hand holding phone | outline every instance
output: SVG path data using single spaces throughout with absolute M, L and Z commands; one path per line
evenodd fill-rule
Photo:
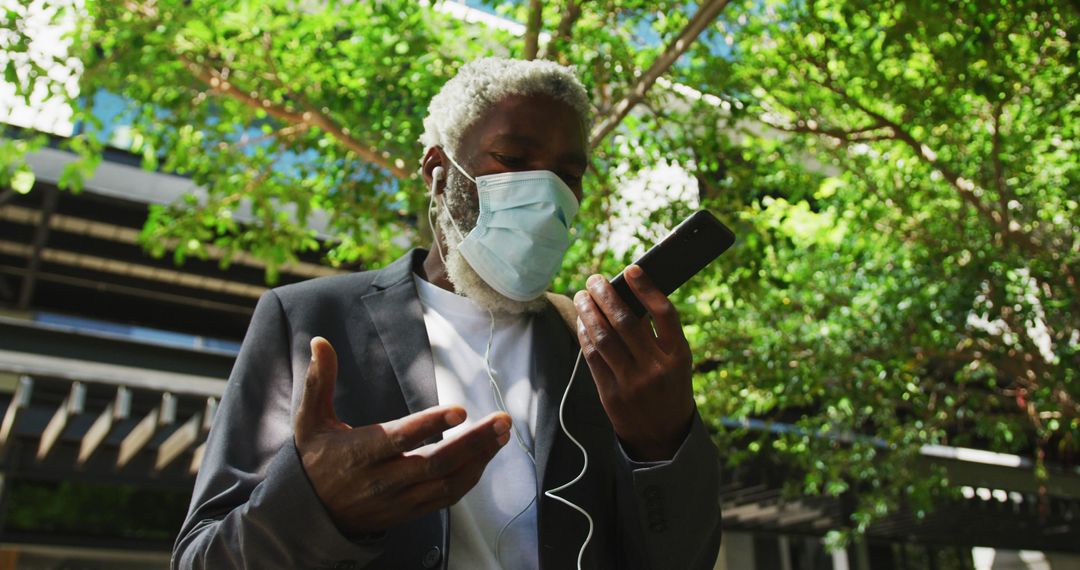
M 689 216 L 635 262 L 649 278 L 665 295 L 669 295 L 728 249 L 735 241 L 734 233 L 708 211 L 700 210 Z M 638 317 L 643 316 L 646 310 L 631 290 L 621 272 L 610 282 L 623 300 Z
M 637 261 L 642 273 L 632 272 L 625 278 L 623 272 L 610 282 L 598 275 L 590 276 L 585 289 L 574 296 L 579 318 L 578 340 L 604 407 L 615 431 L 629 456 L 638 461 L 670 460 L 685 440 L 693 422 L 695 406 L 692 383 L 693 357 L 678 315 L 667 296 L 732 245 L 735 236 L 709 213 L 702 211 L 692 215 Z M 645 306 L 650 308 L 654 319 L 625 318 L 627 307 L 640 317 L 646 313 Z

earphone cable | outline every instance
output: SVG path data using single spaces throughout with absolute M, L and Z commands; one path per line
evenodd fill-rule
M 594 529 L 594 521 L 587 511 L 570 501 L 555 494 L 568 488 L 575 484 L 583 478 L 588 468 L 588 454 L 584 446 L 570 433 L 565 424 L 564 415 L 564 410 L 567 399 L 582 358 L 582 351 L 579 349 L 575 364 L 559 407 L 559 422 L 563 432 L 581 452 L 583 457 L 583 465 L 581 471 L 576 477 L 560 486 L 544 492 L 545 496 L 558 501 L 581 513 L 588 521 L 588 533 L 580 548 L 577 559 L 577 569 L 581 570 L 584 553 L 591 539 Z

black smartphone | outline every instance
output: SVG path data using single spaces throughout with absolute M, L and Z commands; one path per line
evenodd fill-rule
M 701 210 L 689 216 L 635 262 L 651 280 L 665 295 L 669 295 L 734 244 L 735 237 L 734 233 L 709 212 Z M 643 316 L 647 311 L 631 290 L 622 272 L 610 282 L 624 301 L 638 317 Z

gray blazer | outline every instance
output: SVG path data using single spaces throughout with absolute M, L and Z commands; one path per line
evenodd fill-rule
M 369 541 L 351 541 L 338 531 L 305 475 L 292 436 L 292 416 L 300 401 L 313 336 L 322 335 L 334 345 L 340 363 L 333 404 L 341 420 L 353 426 L 385 422 L 438 404 L 432 358 L 420 304 L 411 275 L 426 252 L 416 249 L 382 270 L 322 278 L 269 290 L 259 301 L 218 410 L 195 484 L 190 510 L 174 545 L 172 569 L 391 569 L 446 568 L 449 551 L 449 510 L 428 514 Z M 673 461 L 643 468 L 628 461 L 603 410 L 587 367 L 581 366 L 564 413 L 568 428 L 591 453 L 586 478 L 560 494 L 588 511 L 597 525 L 582 566 L 590 568 L 712 569 L 719 546 L 718 453 L 696 414 L 691 431 Z M 558 408 L 578 347 L 555 309 L 550 306 L 536 320 L 534 387 L 539 407 L 535 441 L 540 499 L 538 505 L 539 561 L 544 570 L 572 569 L 587 529 L 585 517 L 541 493 L 573 478 L 581 470 L 582 456 L 558 427 Z

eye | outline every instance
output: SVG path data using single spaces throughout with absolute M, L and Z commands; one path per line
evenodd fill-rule
M 522 157 L 498 153 L 492 153 L 492 155 L 497 161 L 510 168 L 516 168 L 524 166 L 524 160 Z
M 558 175 L 566 184 L 572 188 L 578 186 L 582 183 L 583 176 L 581 175 L 566 173 L 562 173 Z

